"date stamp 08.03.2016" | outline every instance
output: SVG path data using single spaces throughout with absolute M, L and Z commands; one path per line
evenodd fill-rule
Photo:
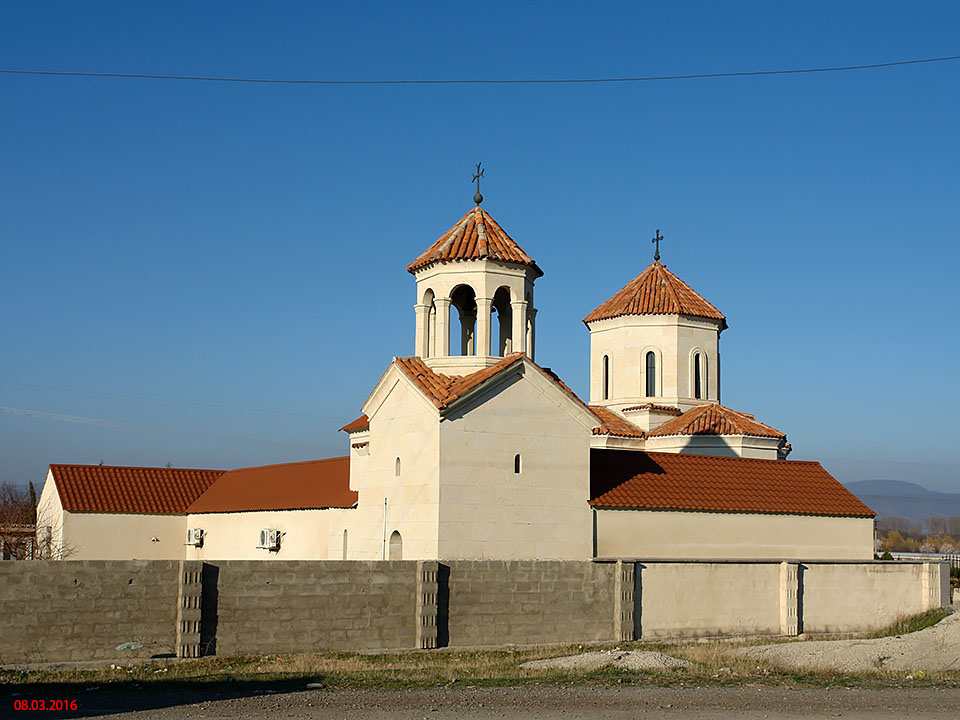
M 78 709 L 78 701 L 75 699 L 41 699 L 35 698 L 31 699 L 21 698 L 17 698 L 13 700 L 13 707 L 14 711 L 69 711 Z

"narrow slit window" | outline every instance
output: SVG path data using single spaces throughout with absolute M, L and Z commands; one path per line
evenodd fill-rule
M 401 459 L 397 456 L 395 463 L 395 475 L 396 477 L 400 477 L 401 473 Z
M 514 474 L 521 474 L 522 463 L 520 454 L 516 454 L 514 460 Z
M 609 399 L 610 393 L 609 362 L 609 356 L 604 355 L 602 361 L 602 396 L 604 400 Z
M 702 386 L 702 381 L 701 354 L 697 352 L 694 356 L 694 397 L 697 399 L 703 399 Z
M 656 396 L 656 354 L 652 351 L 648 351 L 645 358 L 646 364 L 645 380 L 646 382 L 646 397 L 652 397 Z

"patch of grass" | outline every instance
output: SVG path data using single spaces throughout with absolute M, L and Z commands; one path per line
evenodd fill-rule
M 899 618 L 889 626 L 873 633 L 863 636 L 870 639 L 897 636 L 919 631 L 935 625 L 952 613 L 948 608 L 935 608 L 919 614 Z

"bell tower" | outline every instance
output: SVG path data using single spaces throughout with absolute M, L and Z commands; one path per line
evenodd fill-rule
M 479 164 L 473 178 L 477 185 L 473 208 L 407 267 L 417 284 L 415 353 L 437 372 L 450 375 L 464 375 L 494 365 L 506 355 L 518 352 L 534 358 L 535 332 L 534 281 L 544 274 L 532 259 L 480 205 L 483 200 L 479 187 L 483 172 Z

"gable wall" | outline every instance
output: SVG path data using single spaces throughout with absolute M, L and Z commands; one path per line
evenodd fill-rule
M 544 394 L 530 377 L 514 375 L 466 405 L 440 424 L 440 496 L 439 557 L 445 559 L 589 559 L 592 551 L 592 527 L 589 505 L 589 459 L 590 433 L 562 405 L 569 401 L 557 392 Z M 514 456 L 521 454 L 522 473 L 514 474 Z
M 342 545 L 343 529 L 348 531 L 348 559 L 379 560 L 384 556 L 384 498 L 387 498 L 386 535 L 388 541 L 394 529 L 401 533 L 404 559 L 435 559 L 437 555 L 438 481 L 438 414 L 397 370 L 386 398 L 370 418 L 369 445 L 360 452 L 351 448 L 350 487 L 358 493 L 358 508 L 343 516 L 343 521 L 330 523 L 331 557 L 342 558 L 335 550 Z M 401 459 L 401 472 L 398 478 L 394 472 L 397 457 Z

